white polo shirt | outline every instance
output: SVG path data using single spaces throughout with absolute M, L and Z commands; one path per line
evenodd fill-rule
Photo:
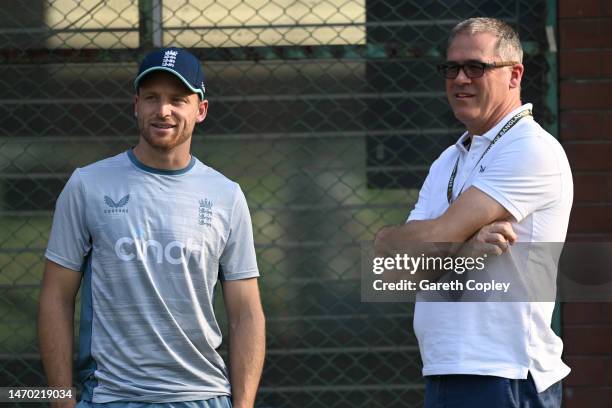
M 518 242 L 565 242 L 573 196 L 573 185 L 570 167 L 564 151 L 558 141 L 538 125 L 531 116 L 525 117 L 500 138 L 482 159 L 478 161 L 500 129 L 515 115 L 523 110 L 532 108 L 531 104 L 526 104 L 510 113 L 485 134 L 473 137 L 469 151 L 465 146 L 467 131 L 454 145 L 447 148 L 433 164 L 419 194 L 418 201 L 407 221 L 439 218 L 448 208 L 447 188 L 452 170 L 459 156 L 459 164 L 453 190 L 453 198 L 473 185 L 504 206 L 514 218 L 512 226 L 518 237 Z M 550 328 L 554 302 L 417 302 L 415 307 L 414 326 L 424 366 L 423 375 L 467 374 L 496 376 L 514 379 L 525 379 L 531 373 L 538 391 L 542 391 L 566 376 L 571 370 L 561 360 L 563 343 Z

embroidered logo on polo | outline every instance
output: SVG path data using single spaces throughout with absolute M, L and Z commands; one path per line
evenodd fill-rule
M 481 165 L 480 164 L 479 172 L 482 173 L 485 171 L 486 167 Z
M 129 201 L 130 196 L 127 194 L 116 202 L 110 197 L 106 195 L 104 197 L 104 202 L 108 208 L 104 210 L 104 214 L 109 214 L 128 213 L 128 209 L 124 208 Z
M 175 64 L 178 51 L 173 50 L 169 50 L 164 53 L 164 54 L 162 62 L 162 66 L 169 67 L 174 67 Z
M 198 224 L 203 226 L 212 227 L 213 207 L 213 202 L 205 198 L 199 201 L 198 220 Z

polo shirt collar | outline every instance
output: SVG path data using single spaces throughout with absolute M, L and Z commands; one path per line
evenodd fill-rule
M 465 147 L 470 145 L 469 138 L 470 140 L 469 134 L 466 130 L 455 144 L 456 148 L 461 152 L 463 153 L 467 153 L 468 151 L 469 150 Z
M 514 110 L 509 113 L 491 129 L 482 135 L 475 135 L 477 136 L 481 136 L 491 141 L 493 140 L 501 128 L 515 115 L 523 110 L 528 109 L 532 110 L 532 103 L 527 103 Z M 465 145 L 469 146 L 468 139 L 469 141 L 469 134 L 466 130 L 462 135 L 455 144 L 456 148 L 461 152 L 465 153 L 469 152 Z
M 527 103 L 512 111 L 505 116 L 493 127 L 488 131 L 480 136 L 484 137 L 490 141 L 492 141 L 501 129 L 513 116 L 526 109 L 532 110 L 532 103 Z

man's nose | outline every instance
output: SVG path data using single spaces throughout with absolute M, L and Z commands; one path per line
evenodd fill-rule
M 163 117 L 165 117 L 170 116 L 171 112 L 171 104 L 168 102 L 164 101 L 160 101 L 157 111 L 158 116 Z
M 465 67 L 461 67 L 459 70 L 457 77 L 454 79 L 453 80 L 455 83 L 460 84 L 470 83 L 473 80 L 466 75 L 465 70 L 464 72 Z

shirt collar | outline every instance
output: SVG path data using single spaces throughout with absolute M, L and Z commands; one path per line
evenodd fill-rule
M 463 153 L 467 153 L 469 151 L 468 150 L 465 145 L 469 146 L 469 142 L 468 141 L 470 137 L 469 138 L 469 134 L 466 130 L 455 144 L 456 148 L 461 152 Z
M 527 109 L 532 110 L 532 103 L 527 103 L 512 111 L 505 116 L 493 127 L 488 131 L 482 135 L 480 135 L 484 137 L 490 141 L 492 141 L 505 124 L 514 116 L 520 112 Z
M 193 168 L 196 163 L 196 159 L 192 155 L 189 163 L 185 168 L 173 170 L 163 169 L 159 169 L 150 167 L 139 161 L 135 154 L 133 153 L 133 149 L 129 149 L 127 152 L 128 157 L 133 164 L 140 169 L 147 172 L 160 175 L 179 175 L 184 174 Z
M 526 109 L 533 109 L 531 103 L 527 103 L 512 111 L 505 116 L 493 127 L 488 131 L 482 135 L 476 135 L 481 136 L 491 141 L 493 140 L 499 131 L 513 116 L 522 111 Z M 455 145 L 458 150 L 463 153 L 467 153 L 468 151 L 465 146 L 467 144 L 466 139 L 469 139 L 469 134 L 466 130 L 462 135 L 457 141 Z

